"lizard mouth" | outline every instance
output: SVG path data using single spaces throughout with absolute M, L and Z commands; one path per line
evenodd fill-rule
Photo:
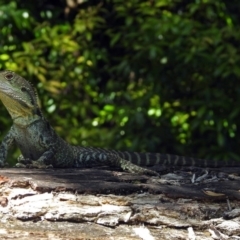
M 11 89 L 10 87 L 6 87 L 0 84 L 0 92 L 4 93 L 8 95 L 12 95 L 10 96 L 14 95 L 14 93 Z
M 3 101 L 4 96 L 1 98 L 1 93 L 6 96 L 10 98 L 12 100 L 14 99 L 15 101 L 25 108 L 29 108 L 28 109 L 31 107 L 27 104 L 26 103 L 26 102 L 13 91 L 10 89 L 0 85 L 0 98 Z

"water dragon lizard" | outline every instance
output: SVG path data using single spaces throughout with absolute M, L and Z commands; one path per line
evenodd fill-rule
M 32 167 L 43 168 L 47 166 L 52 166 L 58 168 L 63 168 L 80 167 L 86 165 L 100 164 L 101 165 L 111 165 L 119 167 L 124 170 L 134 173 L 148 174 L 153 175 L 159 175 L 154 171 L 141 166 L 145 166 L 158 164 L 169 165 L 210 167 L 229 166 L 240 166 L 240 162 L 232 161 L 224 162 L 205 160 L 166 154 L 154 153 L 120 152 L 122 151 L 109 150 L 91 147 L 73 146 L 69 144 L 56 134 L 56 133 L 49 123 L 44 117 L 40 108 L 38 96 L 33 86 L 25 79 L 12 71 L 6 70 L 0 72 L 0 98 L 11 116 L 13 124 L 10 130 L 4 138 L 0 146 L 0 166 L 3 167 L 6 161 L 8 151 L 13 142 L 17 145 L 21 152 L 20 162 L 25 163 Z

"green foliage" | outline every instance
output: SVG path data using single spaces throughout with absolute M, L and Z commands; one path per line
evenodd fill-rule
M 78 4 L 73 1 L 49 1 L 45 2 L 38 0 L 33 2 L 0 0 L 0 68 L 13 70 L 30 80 L 37 88 L 43 107 L 44 113 L 59 134 L 71 144 L 143 151 L 164 152 L 207 158 L 238 159 L 240 155 L 238 131 L 238 120 L 240 116 L 240 67 L 240 57 L 238 45 L 240 38 L 240 18 L 235 12 L 239 5 L 237 1 L 217 1 L 209 0 L 179 1 L 161 0 L 151 1 L 129 0 L 84 1 Z M 5 108 L 1 106 L 0 122 L 1 138 L 10 127 L 11 122 Z

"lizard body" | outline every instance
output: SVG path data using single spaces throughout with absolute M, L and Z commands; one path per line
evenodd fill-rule
M 8 133 L 4 138 L 0 146 L 0 166 L 4 166 L 9 148 L 14 142 L 18 146 L 22 154 L 22 161 L 31 162 L 33 166 L 40 167 L 48 165 L 55 167 L 80 167 L 86 165 L 92 165 L 96 164 L 117 166 L 125 170 L 135 173 L 144 173 L 157 175 L 157 173 L 148 169 L 141 167 L 141 165 L 145 166 L 158 164 L 188 166 L 214 167 L 233 166 L 240 166 L 240 162 L 231 161 L 225 162 L 214 161 L 197 159 L 173 155 L 156 153 L 148 153 L 126 152 L 89 147 L 72 146 L 59 137 L 44 117 L 41 111 L 36 91 L 28 81 L 11 71 L 6 70 L 0 72 L 0 98 L 11 116 L 13 121 L 13 125 Z

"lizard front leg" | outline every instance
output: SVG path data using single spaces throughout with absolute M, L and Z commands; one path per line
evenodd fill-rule
M 39 159 L 35 160 L 27 158 L 26 158 L 22 155 L 20 155 L 18 159 L 18 164 L 17 162 L 16 167 L 38 168 L 52 168 L 52 160 L 57 151 L 55 147 L 57 145 L 55 144 L 47 138 L 41 137 L 39 141 L 39 145 L 41 145 L 45 150 L 41 156 L 40 155 Z
M 11 128 L 10 130 L 4 138 L 0 146 L 0 167 L 4 167 L 5 165 L 6 160 L 8 151 L 11 146 L 12 146 L 14 142 L 14 138 L 13 129 Z

